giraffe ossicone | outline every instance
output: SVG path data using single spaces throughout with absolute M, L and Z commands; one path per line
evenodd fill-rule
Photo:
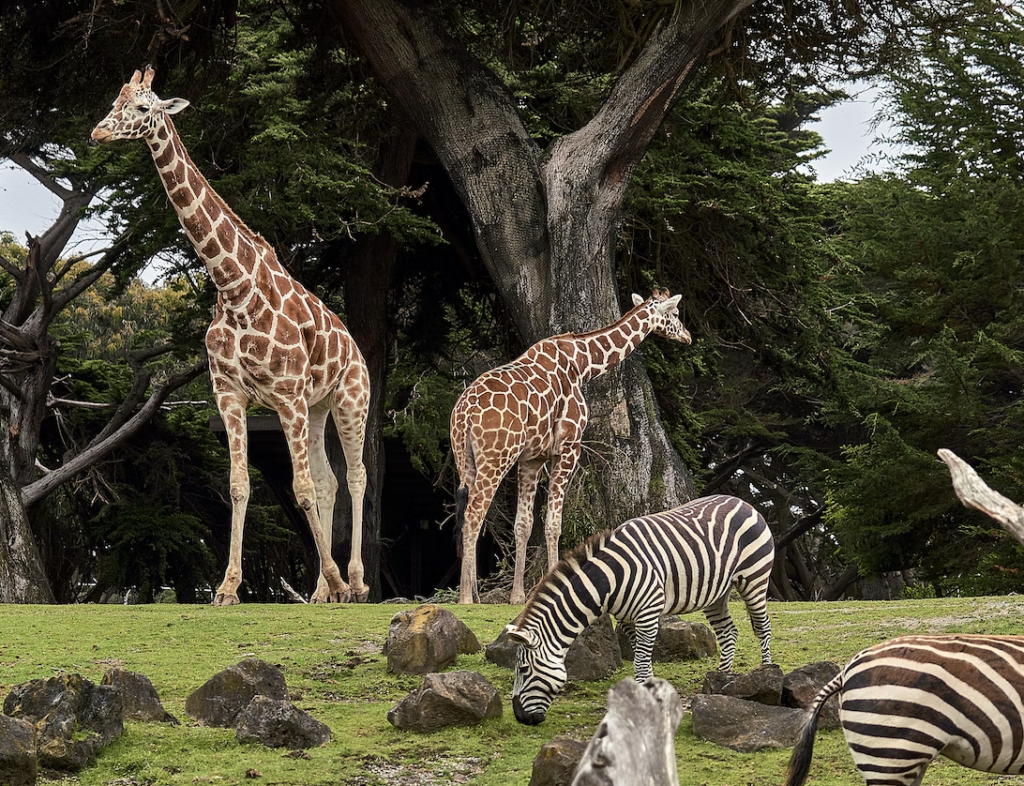
M 339 318 L 285 270 L 268 241 L 246 226 L 212 187 L 191 160 L 169 117 L 190 105 L 183 99 L 162 100 L 152 92 L 153 69 L 148 67 L 123 86 L 109 114 L 92 130 L 92 139 L 100 144 L 129 138 L 146 141 L 175 212 L 218 291 L 214 315 L 206 335 L 211 381 L 228 440 L 231 461 L 230 488 L 232 511 L 230 552 L 224 579 L 216 593 L 214 605 L 236 605 L 242 577 L 242 540 L 249 493 L 246 408 L 255 402 L 277 412 L 291 454 L 295 499 L 306 515 L 320 557 L 320 573 L 312 602 L 365 601 L 368 597 L 361 555 L 363 501 L 366 484 L 363 450 L 370 394 L 368 371 L 360 351 Z M 338 484 L 327 458 L 324 441 L 327 416 L 334 420 L 344 451 L 352 510 L 351 552 L 346 583 L 332 555 L 333 512 Z
M 458 398 L 450 419 L 451 443 L 459 480 L 456 503 L 456 526 L 461 532 L 461 570 L 459 603 L 472 603 L 477 600 L 476 545 L 484 520 L 499 484 L 512 466 L 518 464 L 518 496 L 515 532 L 516 550 L 511 602 L 519 605 L 526 601 L 524 582 L 526 549 L 533 523 L 533 507 L 541 470 L 550 460 L 545 538 L 549 570 L 557 564 L 563 502 L 567 484 L 578 463 L 589 412 L 582 385 L 621 362 L 651 333 L 689 345 L 692 337 L 679 320 L 678 302 L 682 298 L 657 289 L 648 300 L 633 294 L 634 308 L 608 326 L 588 333 L 556 335 L 536 343 L 514 361 L 481 374 Z

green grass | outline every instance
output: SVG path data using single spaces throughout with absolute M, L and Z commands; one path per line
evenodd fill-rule
M 125 734 L 102 753 L 96 764 L 79 774 L 43 783 L 88 786 L 283 784 L 375 786 L 379 784 L 528 784 L 533 760 L 542 745 L 560 733 L 587 741 L 604 714 L 607 690 L 620 679 L 633 676 L 630 664 L 604 682 L 569 684 L 538 728 L 517 724 L 510 708 L 511 673 L 487 662 L 482 655 L 462 656 L 454 668 L 480 671 L 498 688 L 505 704 L 504 717 L 473 728 L 453 728 L 428 735 L 395 730 L 386 719 L 386 712 L 420 684 L 420 678 L 388 674 L 381 650 L 391 618 L 401 607 L 393 605 L 340 606 L 246 605 L 222 609 L 195 605 L 108 606 L 6 606 L 0 606 L 0 695 L 19 683 L 64 672 L 79 673 L 97 683 L 113 665 L 140 672 L 151 678 L 167 709 L 182 721 L 182 726 L 128 722 Z M 775 659 L 785 670 L 826 658 L 843 663 L 865 646 L 908 632 L 954 632 L 1021 633 L 1024 597 L 770 605 Z M 233 730 L 194 726 L 183 709 L 186 697 L 213 674 L 247 657 L 257 657 L 282 667 L 293 702 L 330 726 L 333 741 L 302 758 L 236 741 Z M 743 786 L 781 783 L 789 750 L 739 754 L 695 738 L 688 713 L 675 737 L 681 786 Z M 854 769 L 840 731 L 819 733 L 809 783 L 824 786 L 859 786 L 863 782 Z M 486 644 L 494 639 L 519 610 L 510 606 L 449 607 Z M 672 682 L 688 704 L 713 660 L 681 664 L 655 664 L 655 674 Z M 939 760 L 924 779 L 929 786 L 1024 781 L 979 773 Z M 749 670 L 758 664 L 758 648 L 741 605 L 732 608 L 741 630 L 736 669 Z

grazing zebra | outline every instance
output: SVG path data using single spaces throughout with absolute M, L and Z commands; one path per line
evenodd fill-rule
M 993 773 L 1018 774 L 1024 766 L 1024 637 L 975 635 L 924 635 L 899 637 L 859 652 L 838 676 L 823 687 L 808 710 L 809 715 L 790 760 L 785 786 L 801 786 L 807 777 L 820 708 L 830 696 L 840 693 L 840 721 L 855 764 L 868 786 L 919 786 L 930 762 L 940 754 L 967 767 Z
M 625 522 L 613 530 L 597 534 L 558 563 L 534 589 L 516 621 L 505 629 L 511 639 L 521 643 L 512 696 L 513 709 L 519 722 L 533 725 L 542 722 L 552 701 L 566 681 L 565 654 L 576 637 L 603 612 L 613 614 L 633 644 L 635 676 L 642 683 L 652 676 L 651 658 L 661 616 L 703 610 L 715 632 L 720 649 L 719 670 L 731 670 L 738 633 L 728 608 L 730 590 L 734 585 L 746 605 L 754 629 L 761 642 L 762 663 L 770 663 L 770 625 L 766 609 L 766 596 L 774 554 L 773 537 L 763 517 L 752 507 L 736 497 L 718 495 L 701 498 L 671 510 Z

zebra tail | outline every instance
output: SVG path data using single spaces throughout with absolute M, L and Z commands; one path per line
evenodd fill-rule
M 802 786 L 807 778 L 811 761 L 820 712 L 826 701 L 833 695 L 841 690 L 843 683 L 843 672 L 836 677 L 822 688 L 809 709 L 807 717 L 800 732 L 797 742 L 792 752 L 785 780 L 783 786 Z

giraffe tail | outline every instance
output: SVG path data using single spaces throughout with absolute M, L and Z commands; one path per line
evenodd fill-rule
M 457 556 L 461 561 L 463 550 L 463 540 L 462 533 L 464 525 L 466 508 L 468 503 L 469 491 L 468 486 L 463 485 L 458 488 L 456 495 L 455 527 L 454 534 Z

